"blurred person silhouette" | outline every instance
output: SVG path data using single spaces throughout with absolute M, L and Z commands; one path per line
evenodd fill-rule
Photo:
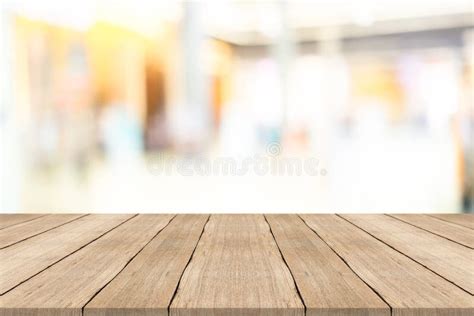
M 143 151 L 143 143 L 142 130 L 138 120 L 130 111 L 128 106 L 120 102 L 113 102 L 107 105 L 106 105 L 101 117 L 101 136 L 107 159 L 113 163 L 128 160 L 134 160 L 139 159 Z
M 61 133 L 60 142 L 61 155 L 64 161 L 66 169 L 71 169 L 77 179 L 83 179 L 95 145 L 94 120 L 92 108 L 90 71 L 85 49 L 82 43 L 78 42 L 73 42 L 69 48 L 66 67 L 63 75 L 59 83 L 59 91 L 56 102 L 59 104 L 59 121 Z

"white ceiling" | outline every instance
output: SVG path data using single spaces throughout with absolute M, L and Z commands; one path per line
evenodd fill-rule
M 362 34 L 374 32 L 396 32 L 398 27 L 402 31 L 406 31 L 422 29 L 439 28 L 474 25 L 474 2 L 470 0 L 363 0 L 350 1 L 336 0 L 290 1 L 223 1 L 211 0 L 205 2 L 206 9 L 204 13 L 208 32 L 214 36 L 238 44 L 257 44 L 266 42 L 278 34 L 281 27 L 282 14 L 286 20 L 288 26 L 302 40 L 318 37 L 323 29 L 340 28 L 340 32 L 358 33 Z
M 362 0 L 346 1 L 342 0 L 284 1 L 258 1 L 202 0 L 196 2 L 203 16 L 204 27 L 207 34 L 237 44 L 254 44 L 263 43 L 278 35 L 284 18 L 288 27 L 302 40 L 319 36 L 321 30 L 330 28 L 337 29 L 341 32 L 363 33 L 372 32 L 393 32 L 399 29 L 418 29 L 474 25 L 474 0 Z M 154 31 L 159 25 L 160 21 L 169 20 L 178 22 L 183 16 L 184 1 L 163 0 L 2 0 L 2 7 L 8 6 L 19 14 L 61 25 L 80 28 L 86 28 L 98 20 L 106 20 L 122 24 L 138 30 Z

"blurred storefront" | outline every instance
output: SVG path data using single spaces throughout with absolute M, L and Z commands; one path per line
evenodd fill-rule
M 421 212 L 474 211 L 474 15 L 468 0 L 435 4 L 424 1 L 414 6 L 409 1 L 380 3 L 365 1 L 356 7 L 337 2 L 317 1 L 313 3 L 240 1 L 213 2 L 87 1 L 81 3 L 46 1 L 42 5 L 24 0 L 2 2 L 2 65 L 7 70 L 2 78 L 2 209 L 9 211 L 132 211 L 236 211 Z M 246 174 L 242 176 L 210 175 L 184 176 L 180 174 L 157 175 L 150 171 L 150 164 L 166 164 L 164 157 L 192 157 L 244 159 L 268 151 L 272 144 L 277 144 L 277 152 L 271 152 L 275 159 L 316 157 L 325 174 L 319 176 L 267 175 Z

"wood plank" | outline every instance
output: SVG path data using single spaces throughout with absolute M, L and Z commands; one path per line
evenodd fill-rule
M 175 297 L 172 302 L 170 310 L 170 315 L 304 315 L 304 307 L 299 297 L 292 277 L 280 254 L 263 215 L 212 215 L 190 262 L 183 275 Z
M 440 219 L 449 222 L 466 227 L 471 228 L 469 229 L 474 229 L 474 214 L 429 214 L 429 215 Z
M 453 241 L 464 245 L 471 248 L 474 248 L 474 232 L 468 228 L 464 226 L 457 225 L 437 218 L 422 214 L 391 214 L 391 216 L 404 221 L 418 227 L 426 230 Z
M 472 294 L 474 293 L 474 272 L 473 268 L 474 260 L 474 251 L 458 244 L 388 216 L 380 214 L 373 215 L 340 215 L 385 243 L 396 249 Z
M 334 315 L 341 316 L 346 315 L 350 316 L 390 315 L 390 308 L 354 273 L 350 269 L 325 242 L 318 237 L 297 215 L 279 214 L 281 215 L 265 215 L 285 260 L 295 280 L 306 307 L 306 315 Z
M 179 215 L 138 254 L 122 272 L 93 299 L 84 309 L 84 316 L 99 316 L 112 315 L 116 316 L 137 315 L 164 315 L 168 316 L 168 308 L 182 274 L 197 244 L 209 215 Z
M 82 315 L 82 308 L 98 291 L 114 278 L 141 249 L 164 227 L 168 224 L 172 217 L 171 215 L 150 215 L 139 215 L 126 222 L 77 252 L 54 265 L 17 287 L 0 298 L 0 307 L 3 315 L 13 316 L 28 315 Z
M 43 216 L 45 216 L 45 214 L 0 214 L 0 229 L 3 229 L 7 227 L 11 226 L 37 218 Z
M 89 215 L 24 241 L 0 250 L 0 276 L 0 295 L 6 292 L 51 265 L 99 237 L 132 217 L 134 215 Z
M 343 258 L 353 271 L 375 290 L 392 308 L 392 315 L 409 316 L 429 316 L 474 315 L 474 302 L 471 295 L 381 242 L 342 218 L 335 215 L 301 215 L 305 222 Z
M 18 242 L 39 234 L 72 221 L 86 215 L 82 214 L 56 214 L 54 215 L 48 215 L 44 216 L 25 222 L 0 230 L 0 249 L 7 247 Z

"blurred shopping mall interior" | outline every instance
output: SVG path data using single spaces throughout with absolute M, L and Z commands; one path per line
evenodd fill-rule
M 472 0 L 365 0 L 263 1 L 57 0 L 2 0 L 0 35 L 0 112 L 1 212 L 415 212 L 474 212 L 474 10 Z M 317 167 L 317 173 L 298 168 L 297 164 L 311 160 Z M 272 165 L 294 163 L 293 168 L 272 172 Z M 245 161 L 251 164 L 242 172 L 231 172 Z M 228 166 L 219 170 L 213 166 L 222 161 Z M 261 160 L 268 166 L 255 168 Z

